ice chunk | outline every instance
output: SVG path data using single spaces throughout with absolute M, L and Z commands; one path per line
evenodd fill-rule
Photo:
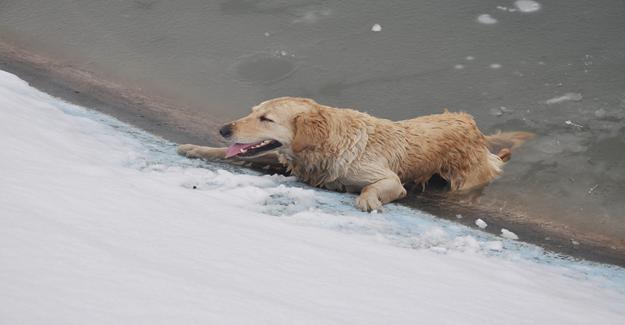
M 519 0 L 514 2 L 514 4 L 518 9 L 520 11 L 524 13 L 534 12 L 540 10 L 541 6 L 538 2 L 530 0 Z
M 492 63 L 494 64 L 490 64 L 489 67 L 492 69 L 498 69 L 502 67 L 502 65 L 498 63 Z
M 520 239 L 519 238 L 516 234 L 504 228 L 502 228 L 501 231 L 501 236 L 507 239 L 516 240 Z
M 483 14 L 478 16 L 477 21 L 480 23 L 490 25 L 494 24 L 498 22 L 495 18 L 488 14 Z
M 374 24 L 371 29 L 371 31 L 375 32 L 379 32 L 383 29 L 382 28 L 380 24 Z
M 488 226 L 486 222 L 479 218 L 475 221 L 475 223 L 479 228 L 484 229 Z
M 568 92 L 570 93 L 566 93 L 563 95 L 558 97 L 552 98 L 546 101 L 546 104 L 555 104 L 560 103 L 566 101 L 581 101 L 583 98 L 582 94 L 578 93 Z

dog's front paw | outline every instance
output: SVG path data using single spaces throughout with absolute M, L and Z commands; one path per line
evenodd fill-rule
M 377 196 L 372 190 L 368 192 L 364 192 L 360 194 L 356 200 L 356 204 L 361 210 L 366 212 L 377 211 L 382 211 L 382 203 Z
M 177 153 L 182 156 L 189 158 L 200 158 L 199 151 L 199 146 L 191 144 L 182 144 L 184 145 L 179 145 L 177 148 Z

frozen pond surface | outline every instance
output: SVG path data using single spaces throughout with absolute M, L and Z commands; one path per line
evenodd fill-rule
M 538 134 L 538 138 L 514 154 L 504 177 L 485 190 L 480 205 L 513 212 L 515 216 L 565 228 L 573 241 L 580 235 L 599 238 L 609 245 L 625 247 L 625 42 L 625 3 L 619 0 L 593 1 L 529 1 L 431 2 L 397 1 L 374 2 L 352 1 L 198 1 L 30 1 L 0 0 L 0 39 L 150 94 L 160 95 L 184 106 L 189 120 L 209 115 L 221 122 L 245 114 L 254 103 L 276 96 L 306 96 L 328 105 L 356 108 L 383 117 L 398 119 L 442 111 L 443 107 L 472 113 L 484 131 L 509 130 L 529 130 Z

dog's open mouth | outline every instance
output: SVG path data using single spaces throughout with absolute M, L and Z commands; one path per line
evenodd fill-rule
M 247 144 L 237 143 L 233 144 L 228 147 L 226 153 L 226 158 L 237 156 L 246 157 L 254 156 L 262 153 L 282 146 L 282 144 L 275 140 L 264 140 L 254 143 L 245 143 Z

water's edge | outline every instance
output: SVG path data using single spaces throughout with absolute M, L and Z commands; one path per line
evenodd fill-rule
M 121 85 L 97 78 L 93 73 L 80 70 L 16 48 L 4 43 L 0 42 L 0 69 L 17 75 L 37 89 L 70 102 L 97 110 L 176 143 L 190 143 L 219 144 L 219 139 L 215 131 L 221 122 L 209 116 L 198 116 L 186 114 L 184 109 L 163 99 L 146 96 L 139 91 L 126 88 Z M 470 225 L 477 218 L 481 218 L 492 224 L 511 229 L 525 241 L 539 245 L 551 251 L 593 261 L 625 266 L 625 243 L 611 239 L 575 233 L 575 241 L 571 240 L 570 230 L 560 225 L 547 224 L 524 216 L 517 216 L 508 211 L 479 206 L 462 204 L 435 193 L 412 194 L 410 200 L 403 200 L 401 204 L 422 210 L 439 217 Z M 456 215 L 462 215 L 463 219 L 458 219 Z

